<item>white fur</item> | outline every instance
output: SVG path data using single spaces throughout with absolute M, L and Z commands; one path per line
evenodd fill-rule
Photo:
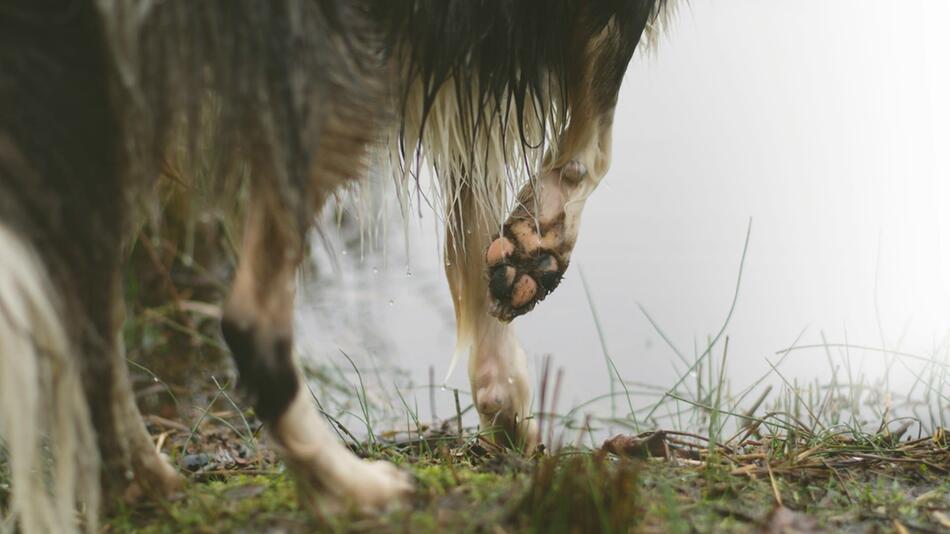
M 318 412 L 302 375 L 298 375 L 299 388 L 297 394 L 275 424 L 271 431 L 283 451 L 285 460 L 295 468 L 294 473 L 318 484 L 311 504 L 318 507 L 328 504 L 326 498 L 336 499 L 330 505 L 354 505 L 366 511 L 377 511 L 395 503 L 413 490 L 407 475 L 388 462 L 360 460 L 336 438 Z M 304 484 L 302 488 L 311 486 Z
M 641 43 L 648 52 L 655 51 L 661 38 L 666 35 L 679 8 L 684 3 L 688 6 L 690 0 L 667 0 L 664 4 L 651 15 L 644 32 L 643 42 Z
M 533 113 L 525 119 L 525 137 L 537 148 L 527 148 L 522 145 L 513 99 L 500 103 L 497 108 L 508 111 L 509 117 L 506 125 L 502 125 L 501 118 L 491 111 L 484 111 L 486 124 L 481 127 L 473 140 L 471 130 L 463 126 L 460 117 L 464 114 L 475 117 L 480 115 L 476 105 L 467 110 L 460 109 L 454 83 L 448 80 L 437 93 L 421 139 L 416 136 L 422 119 L 423 90 L 417 82 L 408 95 L 405 113 L 405 146 L 410 160 L 403 159 L 399 151 L 398 132 L 393 131 L 383 145 L 390 148 L 393 167 L 398 170 L 397 182 L 402 185 L 403 205 L 409 204 L 414 177 L 424 170 L 434 179 L 422 183 L 422 193 L 444 221 L 455 215 L 452 211 L 458 194 L 464 186 L 471 190 L 475 199 L 478 213 L 485 220 L 465 222 L 500 227 L 516 193 L 541 166 L 546 154 L 556 148 L 555 135 L 565 127 L 553 102 L 561 101 L 555 94 L 548 95 L 539 102 L 530 99 L 525 105 L 526 110 L 539 110 L 547 124 L 544 130 Z M 495 109 L 495 102 L 485 102 L 485 110 Z
M 97 531 L 99 457 L 78 369 L 78 362 L 67 353 L 68 338 L 62 324 L 56 298 L 44 267 L 33 250 L 8 228 L 0 223 L 0 431 L 7 449 L 11 473 L 12 495 L 3 530 L 19 528 L 23 532 L 75 532 L 78 527 L 77 505 L 85 510 L 81 515 L 87 532 Z
M 539 98 L 525 101 L 525 136 L 534 148 L 523 147 L 513 98 L 503 102 L 487 101 L 481 111 L 473 101 L 470 109 L 460 109 L 454 82 L 450 80 L 444 83 L 436 95 L 421 139 L 417 136 L 422 118 L 423 85 L 416 81 L 407 95 L 404 113 L 404 144 L 400 146 L 398 129 L 391 130 L 383 139 L 381 145 L 390 149 L 391 167 L 398 170 L 397 179 L 404 209 L 410 204 L 414 180 L 424 168 L 432 178 L 421 186 L 427 201 L 445 221 L 449 219 L 455 198 L 464 184 L 474 192 L 478 214 L 488 219 L 476 222 L 500 225 L 509 211 L 514 198 L 531 177 L 565 157 L 576 160 L 576 155 L 558 155 L 558 137 L 568 125 L 559 106 L 563 99 L 552 79 L 550 90 Z M 669 0 L 650 17 L 639 48 L 649 51 L 655 49 L 661 36 L 669 26 L 681 0 Z M 485 122 L 473 140 L 471 130 L 463 126 L 460 118 L 463 114 L 470 117 L 485 116 Z M 508 115 L 507 124 L 502 124 L 499 112 Z M 406 148 L 406 159 L 400 151 L 401 146 Z M 584 162 L 594 169 L 593 162 Z M 470 92 L 477 95 L 476 87 Z M 538 121 L 543 118 L 545 127 Z
M 506 126 L 492 112 L 496 102 L 486 102 L 486 109 L 460 109 L 454 83 L 449 80 L 437 94 L 421 139 L 413 137 L 421 121 L 422 90 L 418 83 L 409 94 L 405 114 L 405 146 L 412 159 L 402 160 L 395 131 L 384 143 L 392 149 L 393 167 L 403 172 L 397 177 L 403 208 L 411 204 L 412 175 L 425 168 L 430 178 L 422 192 L 448 228 L 446 257 L 452 259 L 447 270 L 456 306 L 457 343 L 445 378 L 447 382 L 460 359 L 468 358 L 469 375 L 482 427 L 493 426 L 498 418 L 516 418 L 521 436 L 529 447 L 536 438 L 534 423 L 530 419 L 530 388 L 525 355 L 510 325 L 503 325 L 488 315 L 489 304 L 484 279 L 484 251 L 488 235 L 497 234 L 511 209 L 514 200 L 528 181 L 537 179 L 546 198 L 539 199 L 541 211 L 565 212 L 564 240 L 572 244 L 576 239 L 585 202 L 606 173 L 610 163 L 611 141 L 610 123 L 602 118 L 592 120 L 584 142 L 573 144 L 568 151 L 559 150 L 558 140 L 569 125 L 557 105 L 563 100 L 556 93 L 541 95 L 541 102 L 527 102 L 526 110 L 540 109 L 545 122 L 527 121 L 525 135 L 536 148 L 523 146 L 512 102 L 502 102 L 497 108 L 511 112 Z M 668 1 L 661 12 L 655 13 L 642 42 L 652 49 L 675 8 L 675 1 Z M 574 160 L 589 170 L 578 183 L 562 184 L 556 169 Z M 461 124 L 461 115 L 492 117 L 473 139 L 470 130 Z M 466 189 L 471 192 L 474 204 L 460 207 L 456 196 Z M 449 222 L 460 218 L 464 227 Z
M 528 373 L 526 354 L 520 345 L 511 325 L 503 323 L 490 316 L 483 309 L 478 312 L 472 311 L 466 314 L 473 319 L 471 324 L 460 330 L 460 339 L 468 338 L 472 340 L 469 361 L 469 375 L 477 411 L 479 415 L 481 430 L 501 427 L 516 429 L 516 435 L 511 437 L 522 443 L 517 443 L 530 452 L 537 444 L 537 425 L 532 419 L 530 377 Z

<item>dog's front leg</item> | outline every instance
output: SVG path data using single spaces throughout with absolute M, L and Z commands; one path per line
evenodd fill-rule
M 621 81 L 638 40 L 619 31 L 616 24 L 609 24 L 602 32 L 576 47 L 579 53 L 569 62 L 567 94 L 570 119 L 555 148 L 545 159 L 542 171 L 519 192 L 517 203 L 500 232 L 487 248 L 485 253 L 492 303 L 491 314 L 506 322 L 529 311 L 557 287 L 568 266 L 578 235 L 582 212 L 587 199 L 599 184 L 610 166 L 613 116 Z
M 312 499 L 311 505 L 354 505 L 366 511 L 378 510 L 412 490 L 407 476 L 389 463 L 364 461 L 358 458 L 337 440 L 317 411 L 292 350 L 292 321 L 296 270 L 303 253 L 303 229 L 298 229 L 279 199 L 278 194 L 265 184 L 257 183 L 251 203 L 241 251 L 241 261 L 225 309 L 222 331 L 238 367 L 242 386 L 252 396 L 257 414 L 268 426 L 287 463 L 298 479 L 304 499 Z
M 450 183 L 458 188 L 458 194 L 450 195 L 454 199 L 446 232 L 446 273 L 456 311 L 457 335 L 455 361 L 468 357 L 468 369 L 474 403 L 480 419 L 481 430 L 489 433 L 493 440 L 501 445 L 531 452 L 538 444 L 537 426 L 530 413 L 531 390 L 525 354 L 516 336 L 512 325 L 500 322 L 490 315 L 491 304 L 487 281 L 484 275 L 484 251 L 491 238 L 493 228 L 497 228 L 499 223 L 494 216 L 477 201 L 465 178 L 456 178 Z

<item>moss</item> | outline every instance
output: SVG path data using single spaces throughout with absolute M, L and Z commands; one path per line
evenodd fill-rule
M 294 481 L 284 472 L 265 475 L 235 475 L 215 480 L 193 481 L 180 498 L 163 503 L 120 508 L 109 520 L 105 531 L 159 533 L 186 532 L 261 532 L 277 530 L 291 532 L 532 532 L 747 532 L 763 528 L 776 504 L 776 489 L 785 507 L 810 518 L 821 528 L 859 532 L 894 529 L 895 521 L 910 528 L 940 529 L 940 515 L 950 509 L 950 482 L 898 473 L 886 475 L 857 471 L 821 479 L 791 476 L 776 477 L 775 490 L 769 478 L 731 475 L 727 464 L 701 468 L 654 460 L 633 463 L 602 454 L 577 453 L 535 461 L 529 469 L 514 467 L 503 469 L 476 462 L 447 462 L 436 457 L 404 459 L 416 480 L 417 492 L 408 505 L 375 518 L 346 513 L 320 517 L 299 508 Z
M 220 532 L 253 531 L 255 527 L 266 527 L 288 522 L 305 526 L 309 521 L 308 515 L 299 509 L 294 482 L 285 474 L 251 476 L 238 475 L 219 480 L 190 483 L 183 494 L 172 500 L 135 507 L 124 506 L 108 521 L 108 529 L 117 532 L 168 533 L 181 532 Z

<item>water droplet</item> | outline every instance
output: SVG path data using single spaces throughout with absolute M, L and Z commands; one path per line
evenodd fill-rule
M 507 380 L 509 384 L 513 384 L 514 382 L 513 378 L 511 377 L 510 376 Z
M 440 388 L 443 392 L 447 391 L 447 389 L 444 385 Z
M 388 303 L 391 306 L 395 305 L 394 304 L 394 300 L 390 299 Z
M 348 254 L 347 250 L 343 249 L 345 250 L 342 250 L 342 255 L 344 255 L 344 256 Z
M 379 270 L 377 269 L 379 268 L 373 267 L 372 272 L 374 275 L 378 274 Z
M 413 275 L 413 273 L 407 269 L 406 276 L 411 278 Z
M 444 265 L 448 267 L 452 265 L 450 261 L 446 261 Z

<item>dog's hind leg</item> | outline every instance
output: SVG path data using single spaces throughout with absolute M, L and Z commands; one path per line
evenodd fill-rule
M 297 478 L 304 498 L 313 499 L 309 504 L 318 507 L 328 504 L 354 505 L 363 510 L 378 510 L 396 501 L 411 490 L 407 476 L 390 463 L 362 461 L 337 440 L 318 411 L 292 350 L 292 329 L 296 271 L 303 254 L 303 233 L 296 223 L 288 221 L 287 210 L 272 187 L 258 179 L 251 201 L 241 249 L 241 261 L 225 308 L 222 331 L 238 367 L 242 387 L 252 398 L 257 414 L 268 426 L 286 461 Z
M 122 277 L 116 261 L 110 278 L 108 268 L 101 269 L 102 277 L 96 285 L 100 298 L 85 300 L 89 303 L 86 315 L 91 323 L 98 327 L 94 331 L 83 334 L 82 348 L 88 355 L 86 369 L 87 392 L 102 456 L 104 489 L 109 498 L 122 497 L 125 501 L 137 500 L 140 496 L 166 497 L 181 487 L 183 480 L 173 467 L 157 451 L 137 407 L 129 376 L 122 337 L 122 326 L 125 316 L 122 288 Z
M 121 346 L 121 275 L 122 240 L 126 230 L 128 192 L 118 155 L 126 140 L 119 128 L 109 87 L 111 77 L 99 14 L 92 2 L 57 3 L 18 1 L 0 8 L 0 32 L 5 38 L 4 53 L 0 53 L 0 227 L 0 312 L 0 398 L 5 440 L 16 446 L 13 504 L 23 532 L 72 532 L 83 515 L 86 530 L 95 531 L 101 488 L 111 497 L 134 487 L 161 493 L 177 485 L 179 477 L 156 451 L 135 406 Z M 76 502 L 84 503 L 84 513 L 74 514 Z M 56 465 L 45 464 L 44 457 L 52 458 Z
M 547 156 L 541 173 L 520 191 L 516 206 L 505 223 L 502 231 L 485 251 L 492 305 L 491 313 L 503 321 L 508 321 L 529 311 L 557 287 L 567 267 L 576 241 L 585 202 L 607 172 L 611 157 L 611 136 L 614 110 L 622 78 L 638 40 L 621 36 L 612 23 L 602 33 L 577 46 L 580 54 L 570 61 L 567 92 L 570 120 L 554 151 Z
M 498 321 L 489 314 L 491 303 L 484 271 L 484 252 L 498 223 L 497 217 L 480 208 L 468 186 L 461 182 L 449 209 L 446 236 L 446 273 L 456 311 L 457 331 L 456 359 L 468 358 L 468 369 L 474 402 L 479 415 L 481 430 L 493 430 L 492 435 L 496 442 L 530 452 L 538 444 L 537 425 L 529 415 L 531 394 L 525 354 L 517 339 L 512 326 Z

